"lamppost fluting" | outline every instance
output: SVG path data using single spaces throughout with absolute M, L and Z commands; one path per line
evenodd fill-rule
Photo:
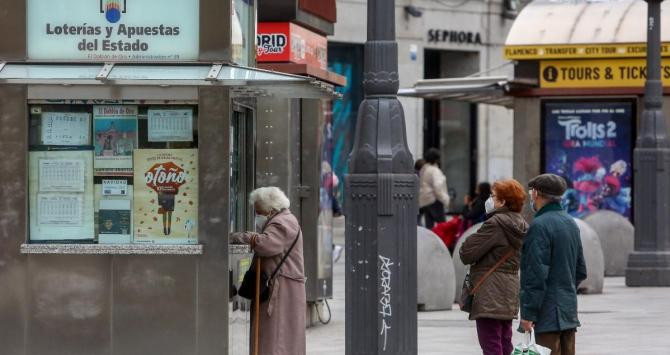
M 399 87 L 398 76 L 398 51 L 395 39 L 395 4 L 393 0 L 368 0 L 367 41 L 365 45 L 364 80 L 365 99 L 360 106 L 353 149 L 350 156 L 349 174 L 346 178 L 346 355 L 371 355 L 376 354 L 417 355 L 417 276 L 416 265 L 417 179 L 413 169 L 413 159 L 407 145 L 405 121 L 402 107 L 396 96 Z
M 634 154 L 635 249 L 629 256 L 626 274 L 626 285 L 631 286 L 670 286 L 670 150 L 662 108 L 662 100 L 663 88 L 661 78 L 661 0 L 647 0 L 648 5 L 647 30 L 647 77 L 644 94 L 644 108 Z

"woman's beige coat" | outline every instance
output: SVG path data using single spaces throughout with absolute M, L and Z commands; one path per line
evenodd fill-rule
M 422 168 L 419 174 L 420 185 L 419 188 L 419 207 L 425 207 L 430 205 L 439 200 L 448 211 L 450 200 L 448 193 L 447 180 L 445 175 L 437 165 L 426 163 Z

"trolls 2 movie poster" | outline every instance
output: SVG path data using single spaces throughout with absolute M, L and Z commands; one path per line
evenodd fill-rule
M 630 102 L 547 102 L 544 106 L 544 171 L 565 177 L 569 187 L 563 198 L 562 204 L 570 214 L 576 217 L 583 217 L 597 210 L 604 209 L 614 211 L 630 219 L 632 204 L 632 169 L 633 129 L 634 105 Z

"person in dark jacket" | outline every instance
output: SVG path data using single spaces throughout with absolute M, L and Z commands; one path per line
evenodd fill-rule
M 417 159 L 414 166 L 415 172 L 418 175 L 420 175 L 420 172 L 423 167 L 426 163 L 427 162 L 423 159 Z
M 491 185 L 487 182 L 481 182 L 476 186 L 474 199 L 469 195 L 465 195 L 465 205 L 463 211 L 463 218 L 466 224 L 465 229 L 466 229 L 473 225 L 484 221 L 486 214 L 485 207 L 485 203 L 491 194 Z
M 464 264 L 471 264 L 470 274 L 473 285 L 479 283 L 483 276 L 508 254 L 507 259 L 486 278 L 474 295 L 470 319 L 476 321 L 478 339 L 484 355 L 509 355 L 513 352 L 512 337 L 512 320 L 517 318 L 519 307 L 519 278 L 518 274 L 522 242 L 528 226 L 521 214 L 526 196 L 523 186 L 515 180 L 502 180 L 494 183 L 492 194 L 486 202 L 487 219 L 479 230 L 465 241 L 460 250 L 460 257 Z
M 551 349 L 551 355 L 575 355 L 575 340 L 576 328 L 580 326 L 577 313 L 577 289 L 580 282 L 587 278 L 586 269 L 579 229 L 572 217 L 563 210 L 560 204 L 561 198 L 567 187 L 565 180 L 557 175 L 544 174 L 532 179 L 529 184 L 532 208 L 537 212 L 524 241 L 521 260 L 521 329 L 527 332 L 535 329 L 537 344 Z

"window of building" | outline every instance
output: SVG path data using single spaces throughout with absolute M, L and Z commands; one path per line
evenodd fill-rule
M 29 243 L 174 244 L 198 244 L 198 154 L 197 105 L 110 105 L 34 104 L 29 106 Z
M 253 1 L 249 0 L 234 0 L 232 3 L 231 35 L 232 59 L 234 63 L 245 66 L 254 66 L 255 62 L 255 50 L 256 13 Z

